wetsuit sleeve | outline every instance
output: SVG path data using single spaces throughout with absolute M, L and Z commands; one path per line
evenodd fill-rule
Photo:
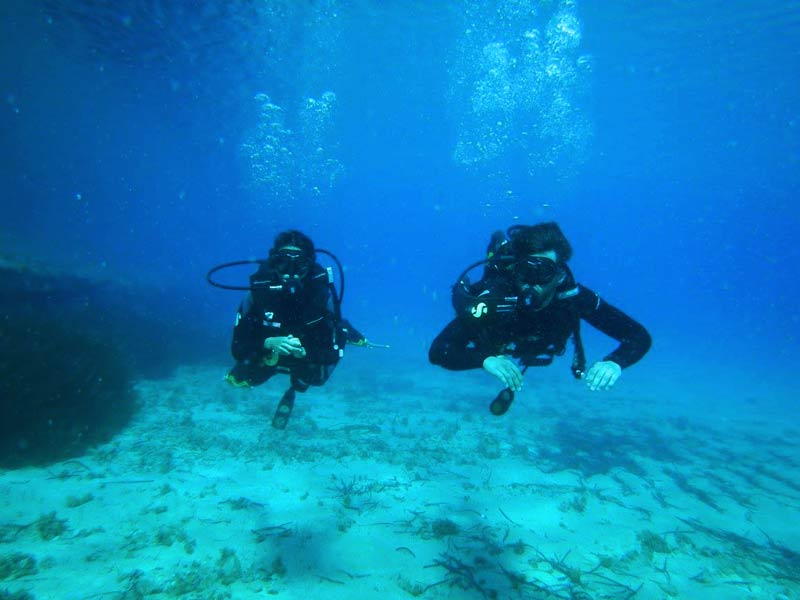
M 647 352 L 651 345 L 651 337 L 647 330 L 639 323 L 620 310 L 601 299 L 598 294 L 579 284 L 579 295 L 580 315 L 582 319 L 603 333 L 618 341 L 620 345 L 603 359 L 617 363 L 623 368 L 629 367 L 641 359 Z
M 260 357 L 263 352 L 263 338 L 261 323 L 261 317 L 254 305 L 251 293 L 248 293 L 242 302 L 237 313 L 232 340 L 232 355 L 237 361 L 254 360 Z
M 492 354 L 490 350 L 481 347 L 475 342 L 473 334 L 461 319 L 453 319 L 435 339 L 429 351 L 429 359 L 432 364 L 440 366 L 450 370 L 464 370 L 482 368 L 484 359 Z

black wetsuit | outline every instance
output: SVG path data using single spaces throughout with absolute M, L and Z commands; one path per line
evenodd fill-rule
M 286 285 L 262 286 L 248 293 L 239 308 L 233 333 L 232 353 L 237 362 L 227 379 L 235 385 L 260 385 L 279 372 L 290 374 L 292 388 L 302 392 L 310 385 L 322 385 L 329 377 L 339 360 L 346 342 L 363 343 L 364 337 L 345 320 L 338 318 L 333 289 L 329 284 L 326 270 L 316 263 L 313 270 L 301 285 L 292 290 Z M 290 355 L 278 356 L 264 348 L 264 341 L 271 337 L 291 335 L 299 339 L 307 354 L 301 358 Z
M 522 365 L 538 366 L 549 364 L 555 356 L 563 354 L 569 339 L 579 334 L 579 324 L 581 319 L 619 342 L 619 346 L 603 358 L 626 368 L 643 357 L 651 345 L 650 335 L 643 326 L 618 309 L 602 300 L 597 293 L 575 282 L 568 271 L 566 278 L 558 287 L 556 296 L 549 305 L 537 312 L 526 307 L 523 301 L 517 298 L 515 289 L 509 277 L 502 274 L 486 277 L 470 288 L 470 294 L 475 297 L 513 298 L 516 303 L 508 312 L 475 316 L 468 312 L 451 321 L 435 339 L 429 353 L 429 358 L 432 363 L 451 370 L 463 370 L 481 368 L 486 357 L 506 354 L 518 359 Z

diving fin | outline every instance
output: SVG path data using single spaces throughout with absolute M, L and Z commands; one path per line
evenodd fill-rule
M 514 399 L 514 392 L 508 388 L 503 388 L 498 394 L 491 403 L 489 407 L 491 413 L 496 416 L 501 416 L 507 412 Z
M 293 409 L 295 398 L 295 391 L 294 387 L 290 387 L 286 391 L 279 402 L 272 420 L 272 425 L 274 428 L 282 430 L 286 428 L 288 421 Z

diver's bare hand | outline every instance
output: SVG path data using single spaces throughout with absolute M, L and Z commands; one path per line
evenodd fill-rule
M 592 365 L 588 372 L 584 376 L 584 380 L 591 391 L 611 389 L 619 378 L 622 371 L 620 365 L 612 361 L 598 361 Z
M 292 355 L 297 358 L 303 358 L 305 357 L 307 353 L 305 349 L 302 345 L 293 348 L 291 352 Z
M 489 373 L 497 378 L 507 387 L 512 391 L 516 392 L 522 389 L 523 376 L 517 365 L 512 361 L 504 356 L 489 356 L 483 362 L 483 368 Z
M 306 352 L 300 340 L 292 335 L 286 336 L 278 336 L 265 339 L 264 344 L 264 348 L 271 351 L 276 352 L 281 355 L 292 355 L 296 357 L 304 357 Z

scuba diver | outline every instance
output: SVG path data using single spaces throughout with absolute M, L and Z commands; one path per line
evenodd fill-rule
M 235 387 L 251 387 L 260 385 L 279 372 L 290 376 L 290 385 L 279 402 L 271 424 L 278 429 L 285 429 L 293 408 L 296 392 L 305 392 L 309 386 L 321 386 L 327 381 L 341 357 L 346 343 L 375 347 L 340 314 L 344 288 L 343 271 L 337 258 L 328 251 L 315 248 L 311 239 L 299 231 L 289 230 L 278 234 L 266 260 L 228 262 L 211 269 L 207 276 L 208 282 L 219 288 L 249 290 L 237 312 L 232 341 L 232 354 L 236 362 L 225 379 Z M 223 285 L 212 279 L 214 273 L 225 268 L 249 263 L 259 264 L 259 268 L 250 278 L 250 285 L 246 287 Z M 328 255 L 338 266 L 341 289 L 337 295 L 332 269 L 323 267 L 316 261 L 319 253 Z
M 547 366 L 565 351 L 568 340 L 572 337 L 574 352 L 571 368 L 574 377 L 584 380 L 591 391 L 609 389 L 618 381 L 622 371 L 642 358 L 651 347 L 651 337 L 643 326 L 615 307 L 607 303 L 595 292 L 576 282 L 567 264 L 572 255 L 572 248 L 556 222 L 545 222 L 530 226 L 520 225 L 493 234 L 487 252 L 487 258 L 471 265 L 461 274 L 454 286 L 452 300 L 457 315 L 435 339 L 429 351 L 429 361 L 450 370 L 484 369 L 506 386 L 490 404 L 490 411 L 496 415 L 503 415 L 513 402 L 514 394 L 522 388 L 523 376 L 529 366 Z M 580 333 L 581 319 L 620 343 L 617 348 L 586 370 L 586 361 Z M 469 271 L 484 265 L 483 277 L 474 285 L 468 279 Z

